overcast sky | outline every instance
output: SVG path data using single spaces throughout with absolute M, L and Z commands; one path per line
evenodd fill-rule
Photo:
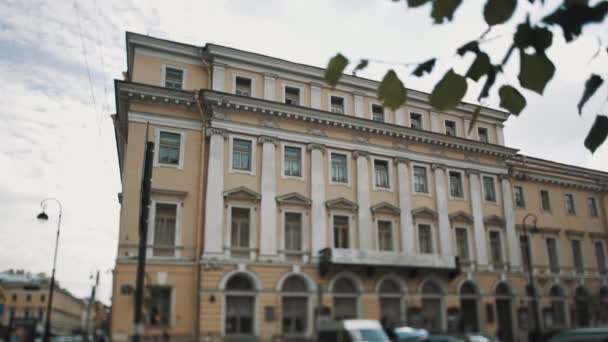
M 48 209 L 51 220 L 44 224 L 36 222 L 40 201 L 46 197 L 57 197 L 63 204 L 63 220 L 57 274 L 59 282 L 78 296 L 88 295 L 92 281 L 89 277 L 97 269 L 102 271 L 100 297 L 109 304 L 111 293 L 111 273 L 116 256 L 119 206 L 116 194 L 121 191 L 113 130 L 110 115 L 115 112 L 112 81 L 126 71 L 125 30 L 200 45 L 211 42 L 323 67 L 331 56 L 340 51 L 353 61 L 365 57 L 384 63 L 374 63 L 361 76 L 379 79 L 387 68 L 395 68 L 410 89 L 429 91 L 446 69 L 453 66 L 459 72 L 465 72 L 472 59 L 454 57 L 456 47 L 479 36 L 485 29 L 481 12 L 482 0 L 467 0 L 456 13 L 454 22 L 439 26 L 431 25 L 430 7 L 408 11 L 405 5 L 387 0 L 297 0 L 163 1 L 0 1 L 0 151 L 0 270 L 14 268 L 51 273 L 54 232 L 58 210 L 52 203 Z M 596 113 L 607 113 L 606 84 L 589 103 L 581 118 L 575 110 L 585 80 L 591 71 L 608 71 L 607 30 L 605 25 L 586 30 L 586 36 L 567 46 L 557 34 L 549 55 L 560 68 L 543 97 L 527 92 L 528 105 L 520 117 L 511 117 L 505 125 L 505 142 L 525 154 L 571 164 L 608 171 L 608 143 L 592 155 L 583 147 L 583 141 Z M 502 57 L 515 29 L 508 25 L 489 34 L 490 41 L 483 45 L 496 62 Z M 412 69 L 390 63 L 422 62 L 431 57 L 441 58 L 433 75 L 420 79 L 408 76 Z M 516 72 L 499 82 L 517 84 Z M 598 36 L 604 45 L 598 58 L 591 60 L 598 47 Z M 518 70 L 515 58 L 509 70 Z M 466 98 L 475 101 L 477 90 Z M 519 0 L 522 6 L 529 6 L 528 1 Z M 470 83 L 470 89 L 479 89 L 478 85 Z

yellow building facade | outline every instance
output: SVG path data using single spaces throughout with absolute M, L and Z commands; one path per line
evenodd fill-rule
M 428 94 L 409 89 L 407 104 L 394 111 L 382 107 L 375 94 L 378 82 L 346 75 L 334 89 L 323 83 L 323 69 L 217 45 L 194 46 L 128 33 L 126 78 L 115 82 L 117 110 L 114 120 L 122 184 L 118 255 L 114 276 L 112 315 L 112 338 L 125 341 L 132 333 L 140 190 L 145 141 L 155 142 L 153 179 L 146 259 L 145 336 L 154 337 L 166 332 L 176 339 L 197 340 L 312 337 L 318 320 L 337 318 L 373 318 L 393 326 L 410 325 L 436 331 L 483 331 L 512 341 L 524 338 L 531 327 L 529 271 L 533 274 L 543 329 L 592 324 L 605 320 L 604 312 L 589 303 L 608 294 L 606 286 L 606 173 L 523 156 L 505 145 L 502 129 L 510 114 L 484 107 L 472 131 L 467 131 L 476 106 L 463 103 L 450 112 L 437 112 L 428 104 Z

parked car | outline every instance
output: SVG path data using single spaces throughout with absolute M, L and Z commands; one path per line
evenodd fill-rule
M 550 342 L 590 342 L 601 342 L 608 341 L 608 327 L 600 327 L 598 328 L 584 328 L 576 329 L 564 330 L 550 337 L 547 341 Z
M 352 320 L 333 321 L 321 323 L 318 334 L 318 342 L 390 342 L 390 340 L 384 331 L 380 323 L 374 320 L 365 320 L 356 319 Z
M 497 338 L 487 335 L 480 333 L 468 333 L 460 336 L 458 337 L 462 338 L 464 341 L 469 342 L 500 342 Z
M 410 327 L 400 327 L 393 330 L 395 336 L 394 341 L 402 341 L 415 342 L 422 341 L 428 337 L 429 335 L 428 331 L 424 329 L 418 329 Z
M 455 336 L 444 334 L 432 334 L 422 341 L 427 342 L 466 342 L 466 340 L 462 337 Z

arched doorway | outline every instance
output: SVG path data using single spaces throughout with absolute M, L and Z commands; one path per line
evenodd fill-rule
M 380 319 L 383 325 L 390 327 L 395 327 L 400 325 L 403 321 L 402 312 L 403 314 L 403 298 L 402 300 L 403 292 L 401 286 L 397 280 L 391 278 L 387 278 L 382 280 L 379 286 L 378 291 L 380 306 Z
M 308 320 L 309 304 L 308 300 L 309 294 L 309 290 L 305 280 L 301 276 L 293 275 L 287 278 L 283 283 L 281 289 L 282 299 L 281 297 L 282 307 L 281 306 L 282 311 L 281 315 L 282 319 L 282 333 L 287 336 L 292 335 L 303 335 L 307 333 L 308 327 Z
M 608 324 L 608 287 L 604 287 L 606 286 L 600 288 L 599 293 L 598 317 L 597 318 L 598 323 L 603 324 Z
M 503 341 L 509 342 L 513 341 L 512 307 L 512 293 L 510 287 L 506 283 L 502 282 L 497 285 L 495 292 L 495 300 L 497 316 L 497 334 L 500 340 Z
M 465 281 L 460 288 L 460 317 L 459 328 L 460 332 L 480 332 L 479 321 L 478 307 L 479 305 L 479 294 L 476 285 L 470 281 Z
M 549 294 L 551 306 L 551 324 L 547 324 L 547 328 L 553 328 L 564 327 L 567 325 L 566 318 L 566 299 L 565 294 L 562 288 L 558 285 L 553 285 L 550 289 Z M 544 322 L 548 323 L 546 318 Z
M 421 300 L 422 308 L 422 328 L 426 329 L 429 331 L 439 331 L 443 330 L 444 315 L 443 304 L 443 292 L 441 286 L 434 280 L 426 280 L 422 286 L 421 290 L 422 302 Z
M 344 319 L 353 319 L 358 317 L 359 308 L 358 307 L 358 303 L 359 291 L 354 281 L 347 277 L 340 277 L 334 281 L 332 290 L 333 294 L 333 315 L 335 320 Z
M 226 296 L 225 305 L 225 334 L 228 336 L 253 336 L 255 333 L 254 329 L 255 321 L 255 287 L 252 281 L 248 275 L 241 273 L 237 273 L 228 280 L 225 287 Z
M 575 321 L 577 326 L 581 327 L 585 327 L 590 325 L 590 321 L 591 319 L 590 315 L 589 300 L 589 293 L 584 287 L 580 286 L 575 290 Z

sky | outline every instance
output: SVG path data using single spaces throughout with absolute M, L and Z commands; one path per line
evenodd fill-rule
M 61 285 L 80 297 L 89 296 L 95 270 L 102 272 L 97 297 L 109 304 L 117 245 L 119 205 L 117 195 L 121 189 L 111 114 L 115 113 L 113 79 L 121 79 L 126 67 L 125 32 L 129 31 L 199 45 L 211 42 L 307 64 L 324 67 L 331 56 L 340 51 L 355 64 L 361 58 L 371 59 L 370 67 L 358 75 L 379 80 L 389 68 L 395 69 L 408 88 L 429 92 L 449 67 L 463 74 L 472 61 L 472 56 L 456 57 L 455 50 L 461 45 L 480 36 L 485 30 L 481 9 L 485 0 L 468 0 L 458 9 L 452 22 L 434 26 L 429 16 L 430 8 L 407 9 L 404 3 L 385 0 L 313 0 L 139 1 L 135 0 L 29 1 L 0 0 L 0 121 L 0 270 L 19 269 L 50 274 L 58 207 L 51 201 L 46 209 L 51 219 L 45 223 L 37 222 L 41 199 L 58 198 L 64 207 L 56 277 Z M 608 142 L 592 155 L 582 144 L 596 114 L 607 114 L 608 81 L 587 104 L 581 116 L 575 110 L 585 82 L 591 72 L 605 73 L 608 68 L 608 30 L 605 23 L 585 29 L 583 36 L 567 45 L 558 29 L 554 30 L 554 45 L 547 53 L 559 69 L 542 96 L 523 90 L 529 104 L 519 117 L 510 116 L 504 130 L 506 144 L 528 155 L 608 172 Z M 488 33 L 482 46 L 496 64 L 504 54 L 515 30 L 515 22 L 523 17 L 530 3 L 520 0 L 520 6 L 509 23 Z M 438 63 L 432 75 L 419 78 L 411 76 L 411 63 L 421 62 L 437 56 Z M 518 60 L 516 56 L 496 83 L 517 85 Z M 470 82 L 466 101 L 474 102 L 481 85 Z M 536 22 L 544 13 L 534 7 L 531 22 Z M 485 105 L 498 107 L 495 95 Z M 546 0 L 550 9 L 556 1 Z M 600 45 L 601 53 L 593 59 Z

